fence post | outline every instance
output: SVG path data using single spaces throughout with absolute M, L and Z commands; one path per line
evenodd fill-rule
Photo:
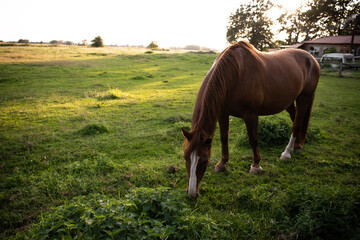
M 341 60 L 340 66 L 339 73 L 338 77 L 342 77 L 343 66 L 343 62 Z

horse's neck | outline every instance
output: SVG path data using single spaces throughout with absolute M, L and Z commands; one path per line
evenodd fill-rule
M 216 123 L 218 119 L 218 113 L 221 109 L 215 109 L 209 102 L 209 100 L 204 97 L 204 93 L 200 90 L 198 98 L 195 105 L 192 122 L 192 129 L 198 131 L 196 132 L 201 133 L 207 137 L 212 137 L 214 133 L 216 127 Z

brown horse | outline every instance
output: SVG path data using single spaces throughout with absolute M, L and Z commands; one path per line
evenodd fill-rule
M 193 114 L 191 132 L 181 129 L 185 138 L 184 147 L 184 154 L 188 175 L 188 186 L 187 191 L 190 196 L 195 197 L 199 194 L 199 185 L 208 164 L 211 152 L 211 144 L 217 122 L 219 122 L 222 151 L 222 157 L 215 167 L 215 172 L 226 171 L 226 164 L 229 159 L 228 144 L 229 115 L 245 119 L 249 142 L 253 152 L 253 161 L 249 173 L 259 173 L 263 170 L 259 164 L 261 159 L 258 147 L 258 136 L 257 132 L 259 115 L 271 115 L 286 110 L 290 115 L 293 124 L 292 133 L 289 143 L 281 155 L 281 159 L 290 159 L 293 148 L 303 148 L 310 118 L 314 97 L 320 74 L 320 67 L 316 60 L 306 51 L 292 49 L 279 51 L 272 53 L 262 53 L 258 51 L 249 43 L 241 41 L 230 46 L 219 55 L 203 81 L 198 94 Z

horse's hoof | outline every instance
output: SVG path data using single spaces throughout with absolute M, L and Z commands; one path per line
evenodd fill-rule
M 286 161 L 291 159 L 291 157 L 285 155 L 281 155 L 279 159 L 282 160 Z
M 252 165 L 249 171 L 249 173 L 254 174 L 260 174 L 262 171 L 262 167 L 261 166 L 257 167 L 254 167 Z
M 221 167 L 217 165 L 216 165 L 214 169 L 215 173 L 218 173 L 226 171 L 226 167 L 224 166 L 225 167 Z

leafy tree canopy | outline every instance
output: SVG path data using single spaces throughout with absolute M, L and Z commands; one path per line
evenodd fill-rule
M 241 4 L 239 8 L 232 14 L 230 16 L 229 26 L 227 28 L 227 40 L 229 43 L 233 43 L 241 39 L 246 39 L 258 49 L 262 50 L 270 46 L 272 40 L 273 34 L 270 28 L 273 23 L 265 14 L 273 5 L 270 1 L 264 0 L 254 0 L 249 3 Z
M 287 44 L 293 44 L 305 40 L 309 40 L 320 37 L 326 36 L 351 35 L 354 27 L 354 21 L 350 18 L 355 14 L 360 14 L 360 1 L 354 0 L 313 0 L 302 6 L 302 7 L 291 13 L 287 12 L 282 15 L 278 18 L 278 22 L 282 25 L 281 32 L 285 32 L 288 36 L 286 40 Z
M 286 40 L 286 44 L 294 44 L 303 41 L 325 36 L 350 35 L 354 28 L 354 22 L 351 18 L 356 14 L 360 14 L 360 0 L 308 0 L 308 2 L 295 11 L 289 12 L 285 12 L 276 20 L 281 26 L 279 32 L 285 32 L 287 36 Z M 258 49 L 261 50 L 274 45 L 273 38 L 274 35 L 271 29 L 273 22 L 264 14 L 275 5 L 268 0 L 252 0 L 251 2 L 242 4 L 229 18 L 229 25 L 227 28 L 227 34 L 226 38 L 229 43 L 233 43 L 239 40 L 244 39 L 248 41 Z
M 152 49 L 158 49 L 159 47 L 157 42 L 153 41 L 147 46 L 147 48 Z
M 104 47 L 103 40 L 100 36 L 95 37 L 91 42 L 92 42 L 91 46 L 94 47 Z

